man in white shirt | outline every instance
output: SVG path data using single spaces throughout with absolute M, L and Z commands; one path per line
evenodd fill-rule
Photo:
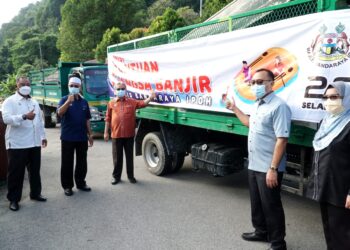
M 46 201 L 46 198 L 41 195 L 41 180 L 40 176 L 41 154 L 41 147 L 46 147 L 47 144 L 41 112 L 38 102 L 31 98 L 30 93 L 31 89 L 29 80 L 25 77 L 19 77 L 16 82 L 17 86 L 17 90 L 15 94 L 7 98 L 4 102 L 2 108 L 3 123 L 7 124 L 5 138 L 8 155 L 8 176 L 7 181 L 8 191 L 7 198 L 10 202 L 9 210 L 16 211 L 20 208 L 18 204 L 21 199 L 25 169 L 27 166 L 30 185 L 30 199 L 38 201 Z

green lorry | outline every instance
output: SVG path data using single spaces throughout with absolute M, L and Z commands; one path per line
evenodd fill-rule
M 107 66 L 103 64 L 95 63 L 65 62 L 59 62 L 57 67 L 45 69 L 37 71 L 31 71 L 29 75 L 32 91 L 31 93 L 34 99 L 38 101 L 45 117 L 45 127 L 48 128 L 55 127 L 59 120 L 57 116 L 56 111 L 59 102 L 62 97 L 68 94 L 68 76 L 76 71 L 81 76 L 82 82 L 82 94 L 89 103 L 92 117 L 91 122 L 91 126 L 94 133 L 103 133 L 104 129 L 104 119 L 106 110 L 106 106 L 109 100 L 109 89 L 107 79 L 108 73 Z
M 248 130 L 232 113 L 216 111 L 209 108 L 200 109 L 187 106 L 195 96 L 185 99 L 184 106 L 176 106 L 181 100 L 181 94 L 175 94 L 173 103 L 162 105 L 154 103 L 146 108 L 137 110 L 137 134 L 135 138 L 136 145 L 136 155 L 143 155 L 145 163 L 150 172 L 156 175 L 162 175 L 177 172 L 182 166 L 186 155 L 192 154 L 192 166 L 196 169 L 207 169 L 216 176 L 221 176 L 244 169 L 242 162 L 247 156 L 247 138 Z M 128 86 L 129 96 L 139 99 L 143 98 L 147 93 L 133 93 L 133 89 L 145 90 L 153 88 L 157 92 L 157 103 L 161 104 L 173 97 L 169 93 L 174 90 L 186 92 L 182 87 L 182 78 L 175 81 L 164 80 L 163 85 L 156 82 L 152 78 L 152 73 L 156 74 L 163 70 L 162 66 L 156 63 L 156 58 L 152 63 L 152 58 L 168 52 L 175 57 L 182 49 L 186 51 L 182 60 L 177 58 L 180 65 L 194 59 L 190 53 L 198 47 L 208 46 L 210 38 L 217 44 L 228 37 L 229 33 L 242 32 L 243 36 L 254 35 L 244 31 L 248 29 L 258 33 L 258 29 L 250 28 L 257 26 L 262 29 L 274 29 L 271 25 L 278 21 L 301 16 L 305 17 L 309 14 L 325 12 L 331 13 L 339 9 L 349 8 L 349 1 L 329 0 L 305 0 L 283 1 L 243 1 L 237 0 L 238 9 L 242 10 L 243 6 L 250 5 L 254 9 L 247 9 L 231 16 L 165 32 L 160 34 L 114 45 L 108 47 L 109 77 L 115 81 L 122 81 Z M 284 176 L 283 188 L 288 191 L 299 195 L 303 195 L 312 162 L 312 142 L 318 122 L 300 121 L 293 120 L 291 133 L 287 149 L 287 170 Z M 324 77 L 309 77 L 307 80 L 310 86 L 304 88 L 305 94 L 301 108 L 310 109 L 316 109 L 322 106 L 319 101 L 316 106 L 307 100 L 317 101 L 327 83 Z M 175 62 L 166 53 L 165 66 L 174 71 L 187 71 L 186 67 L 177 69 Z M 289 67 L 286 73 L 296 70 L 296 75 L 289 78 L 291 82 L 301 75 L 301 66 Z M 303 36 L 307 31 L 308 21 L 298 20 L 302 31 L 297 34 Z M 334 48 L 329 35 L 324 53 L 331 54 Z M 290 88 L 287 78 L 283 75 L 278 75 L 275 79 L 282 78 L 281 87 Z M 327 67 L 327 62 L 318 61 L 317 66 Z M 226 162 L 222 159 L 227 157 L 227 152 L 234 157 Z M 282 42 L 287 42 L 291 38 L 287 32 Z M 311 47 L 305 52 L 317 47 L 310 40 Z M 198 67 L 208 69 L 198 60 Z M 236 85 L 235 91 L 236 97 L 240 90 Z M 270 43 L 274 46 L 273 41 L 274 37 L 270 35 Z M 196 44 L 192 47 L 189 46 L 191 39 Z M 240 41 L 240 35 L 231 39 Z M 260 60 L 256 60 L 249 65 L 258 64 Z M 137 80 L 137 74 L 143 73 L 142 77 Z M 249 102 L 249 96 L 241 101 Z M 346 37 L 347 50 L 350 42 Z M 201 37 L 206 37 L 207 41 L 202 42 Z M 202 58 L 203 54 L 197 52 L 197 56 Z M 148 59 L 139 59 L 146 54 Z M 203 77 L 204 85 L 210 90 Z M 259 3 L 266 5 L 262 6 L 253 6 Z M 257 39 L 255 43 L 266 42 Z M 290 63 L 296 63 L 293 56 Z M 216 50 L 217 46 L 207 47 Z M 267 52 L 263 52 L 261 56 L 266 56 Z M 343 54 L 347 59 L 350 54 Z M 311 57 L 310 61 L 315 60 L 315 56 Z M 241 62 L 243 57 L 235 60 Z M 199 78 L 191 78 L 193 82 Z M 289 25 L 280 22 L 279 25 Z M 349 77 L 341 79 L 348 81 Z M 208 105 L 212 104 L 208 98 Z M 315 52 L 320 53 L 322 49 Z M 310 60 L 305 57 L 305 61 Z M 152 80 L 147 81 L 147 77 Z

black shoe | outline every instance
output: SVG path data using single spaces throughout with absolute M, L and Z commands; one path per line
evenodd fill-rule
M 68 189 L 64 189 L 64 194 L 67 196 L 72 196 L 73 194 L 73 192 L 71 188 L 66 188 Z
M 79 186 L 76 188 L 82 191 L 88 192 L 92 190 L 91 189 L 88 185 L 85 184 L 84 186 Z
M 46 202 L 47 200 L 47 198 L 42 196 L 43 195 L 37 195 L 39 196 L 31 197 L 30 196 L 31 200 L 33 200 L 42 202 Z
M 268 242 L 268 240 L 267 235 L 263 234 L 258 234 L 255 232 L 252 232 L 248 233 L 244 233 L 242 234 L 242 238 L 247 241 L 257 241 Z
M 113 185 L 115 185 L 119 183 L 120 182 L 120 178 L 114 178 L 113 176 L 111 183 Z
M 286 246 L 276 247 L 272 247 L 272 246 L 266 250 L 287 250 L 287 247 Z
M 19 206 L 18 202 L 11 201 L 9 207 L 10 210 L 14 211 L 18 211 L 19 210 Z
M 130 183 L 134 183 L 133 184 L 137 183 L 137 180 L 133 177 L 129 178 L 128 178 Z

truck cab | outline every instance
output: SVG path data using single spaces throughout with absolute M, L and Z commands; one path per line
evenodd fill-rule
M 43 112 L 46 129 L 47 128 L 55 127 L 59 121 L 56 112 L 60 98 L 69 94 L 68 87 L 68 80 L 70 75 L 74 73 L 78 73 L 82 80 L 82 94 L 89 104 L 92 117 L 91 122 L 92 131 L 96 134 L 104 132 L 104 119 L 106 110 L 106 106 L 109 100 L 108 70 L 106 65 L 98 63 L 63 62 L 59 62 L 57 67 L 44 69 L 30 72 L 29 77 L 31 82 L 33 98 L 37 100 Z
M 71 73 L 77 72 L 81 76 L 82 82 L 82 93 L 85 99 L 88 101 L 92 118 L 91 119 L 91 129 L 95 132 L 102 133 L 104 130 L 104 119 L 106 111 L 106 107 L 109 100 L 109 89 L 107 79 L 108 75 L 108 71 L 107 66 L 88 66 L 86 67 L 78 67 L 72 68 Z

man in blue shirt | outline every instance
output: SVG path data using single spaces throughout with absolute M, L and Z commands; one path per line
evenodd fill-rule
M 57 112 L 61 119 L 61 182 L 65 195 L 69 196 L 73 195 L 72 189 L 74 185 L 73 179 L 74 151 L 76 154 L 76 163 L 74 175 L 75 183 L 77 188 L 83 191 L 91 191 L 91 188 L 86 183 L 85 179 L 87 172 L 87 157 L 88 145 L 93 146 L 93 139 L 90 124 L 91 115 L 88 102 L 80 95 L 81 81 L 79 77 L 76 75 L 69 79 L 68 87 L 70 95 L 64 97 L 59 101 Z
M 256 71 L 250 83 L 251 91 L 255 94 L 257 99 L 249 116 L 245 114 L 236 106 L 234 101 L 227 103 L 227 108 L 233 111 L 243 124 L 249 127 L 248 144 L 249 164 L 248 173 L 251 203 L 252 224 L 256 231 L 248 233 L 242 233 L 242 239 L 250 241 L 265 241 L 271 243 L 271 249 L 275 249 L 282 250 L 286 249 L 285 234 L 285 217 L 280 195 L 282 177 L 286 166 L 286 157 L 285 152 L 290 130 L 291 118 L 291 111 L 287 104 L 281 99 L 275 95 L 272 89 L 274 81 L 274 74 L 269 70 L 265 69 L 261 69 Z

